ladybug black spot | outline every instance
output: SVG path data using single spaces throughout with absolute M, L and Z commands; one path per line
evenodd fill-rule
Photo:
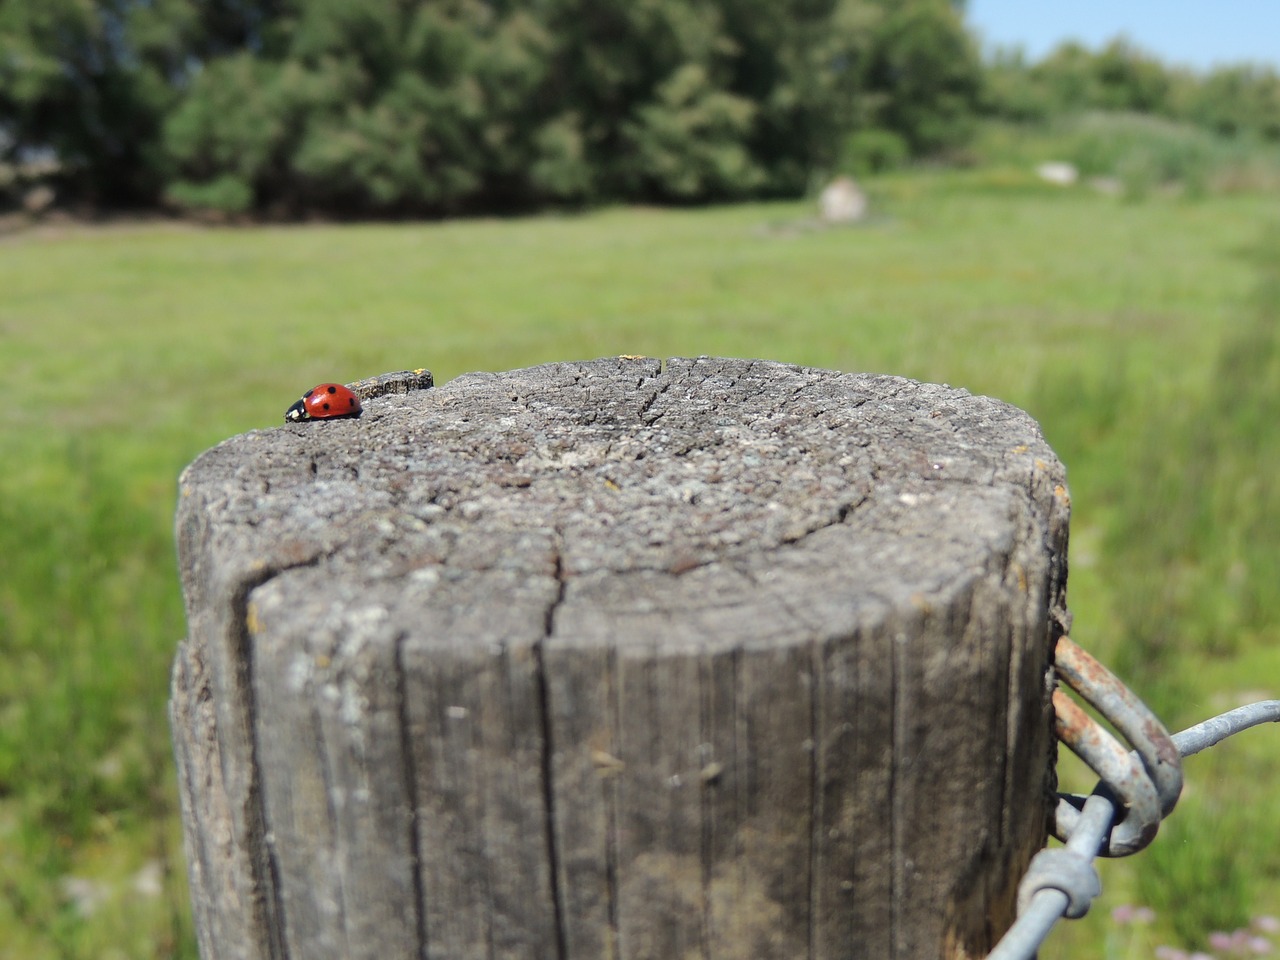
M 337 393 L 337 387 L 331 384 L 327 389 L 327 393 L 332 395 Z

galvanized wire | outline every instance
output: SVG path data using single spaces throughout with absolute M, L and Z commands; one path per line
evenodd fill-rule
M 1086 890 L 1066 891 L 1045 881 L 1037 890 L 1031 891 L 1024 908 L 1020 905 L 1018 918 L 986 960 L 1024 960 L 1033 956 L 1056 922 L 1067 913 L 1075 894 L 1084 895 Z M 1074 832 L 1063 848 L 1087 860 L 1089 868 L 1114 820 L 1115 808 L 1110 799 L 1097 793 L 1087 798 Z M 1094 891 L 1101 889 L 1094 873 Z
M 1280 722 L 1280 700 L 1267 700 L 1246 705 L 1208 719 L 1173 736 L 1173 740 L 1183 758 L 1191 756 L 1244 730 L 1266 722 Z
M 1095 792 L 1085 802 L 1069 839 L 1062 849 L 1041 851 L 1033 861 L 1019 893 L 1020 908 L 1018 918 L 988 956 L 986 960 L 1030 960 L 1048 935 L 1055 923 L 1064 916 L 1080 917 L 1101 888 L 1091 863 L 1102 847 L 1116 816 L 1116 803 L 1104 792 Z M 1206 720 L 1173 736 L 1172 740 L 1184 759 L 1242 731 L 1267 722 L 1280 722 L 1280 700 L 1266 700 L 1247 705 Z M 1057 871 L 1052 861 L 1041 860 L 1048 854 L 1061 854 L 1066 852 L 1087 858 L 1090 877 L 1080 875 L 1080 871 Z M 1048 869 L 1037 866 L 1037 861 L 1050 864 Z

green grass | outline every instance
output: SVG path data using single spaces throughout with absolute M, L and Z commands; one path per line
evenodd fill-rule
M 0 958 L 193 957 L 164 710 L 169 660 L 183 626 L 170 533 L 176 473 L 201 450 L 236 432 L 278 424 L 286 407 L 311 384 L 427 365 L 441 383 L 464 371 L 614 354 L 758 356 L 834 368 L 898 373 L 998 396 L 1031 410 L 1068 466 L 1074 503 L 1071 596 L 1077 639 L 1115 665 L 1178 727 L 1247 698 L 1278 695 L 1280 622 L 1274 537 L 1280 531 L 1277 330 L 1280 318 L 1280 197 L 1258 193 L 1130 202 L 1039 186 L 989 170 L 891 176 L 871 183 L 877 218 L 863 228 L 807 230 L 808 207 L 784 204 L 689 211 L 609 210 L 578 216 L 419 225 L 206 229 L 167 225 L 34 232 L 0 241 L 0 348 L 7 380 L 0 430 L 0 892 Z M 1097 955 L 1108 935 L 1107 906 L 1138 898 L 1156 908 L 1165 942 L 1190 942 L 1231 916 L 1280 911 L 1280 829 L 1271 799 L 1280 788 L 1280 742 L 1268 728 L 1188 762 L 1189 796 L 1153 851 L 1103 868 L 1108 897 L 1092 917 L 1054 935 L 1042 957 Z M 159 865 L 163 882 L 158 896 L 137 884 Z M 103 899 L 86 910 L 85 888 Z

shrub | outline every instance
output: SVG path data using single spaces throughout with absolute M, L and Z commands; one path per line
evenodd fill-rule
M 910 151 L 908 144 L 901 136 L 891 131 L 877 128 L 854 131 L 845 138 L 840 167 L 861 176 L 888 171 L 902 166 L 909 157 Z
M 170 185 L 166 193 L 166 199 L 170 204 L 183 209 L 195 211 L 212 211 L 225 214 L 243 213 L 252 207 L 254 198 L 252 188 L 241 178 L 233 174 L 225 174 L 205 183 L 178 181 Z

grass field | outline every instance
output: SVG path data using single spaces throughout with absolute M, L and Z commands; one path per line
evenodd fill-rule
M 1256 193 L 1128 201 L 987 172 L 909 174 L 873 182 L 874 220 L 854 229 L 813 230 L 807 206 L 779 204 L 690 211 L 610 210 L 575 216 L 436 224 L 215 229 L 165 224 L 39 230 L 0 239 L 0 350 L 6 375 L 0 436 L 0 959 L 193 957 L 164 706 L 170 657 L 184 628 L 170 533 L 176 474 L 197 453 L 231 434 L 278 423 L 286 407 L 311 384 L 427 365 L 441 383 L 462 372 L 613 354 L 751 356 L 942 381 L 1006 399 L 1034 413 L 1069 469 L 1073 501 L 1071 593 L 1076 639 L 1111 663 L 1177 728 L 1248 699 L 1280 696 L 1280 491 L 1280 195 Z M 1201 947 L 1208 933 L 1280 911 L 1280 732 L 1267 727 L 1189 762 L 1186 798 L 1153 848 L 1131 861 L 1104 864 L 1105 899 L 1089 918 L 1056 933 L 1041 956 L 1147 957 L 1156 943 Z M 1139 932 L 1109 923 L 1110 906 L 1149 905 L 1157 919 Z

